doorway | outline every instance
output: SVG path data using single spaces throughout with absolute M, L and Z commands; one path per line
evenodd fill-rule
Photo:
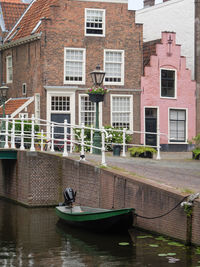
M 157 108 L 145 108 L 145 132 L 148 132 L 157 133 Z M 145 134 L 145 144 L 151 146 L 156 146 L 157 144 L 157 135 L 153 134 Z

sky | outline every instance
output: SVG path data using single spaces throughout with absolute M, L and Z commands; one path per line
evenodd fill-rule
M 129 9 L 135 10 L 142 9 L 143 7 L 143 0 L 129 0 Z M 155 4 L 163 3 L 163 0 L 155 0 Z

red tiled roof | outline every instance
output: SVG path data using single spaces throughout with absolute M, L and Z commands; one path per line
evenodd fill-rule
M 9 101 L 5 103 L 5 113 L 6 115 L 10 115 L 14 112 L 26 102 L 30 99 L 28 98 L 24 98 L 14 99 L 10 98 L 12 99 L 8 100 Z M 0 107 L 0 115 L 4 114 L 3 113 L 3 109 L 4 108 Z
M 14 1 L 12 0 L 11 2 L 5 1 L 1 1 L 1 5 L 4 21 L 6 30 L 10 31 L 14 25 L 21 16 L 28 6 L 28 4 L 25 4 L 20 1 Z
M 151 55 L 156 55 L 156 44 L 157 44 L 161 43 L 161 39 L 156 39 L 158 40 L 155 40 L 143 43 L 143 67 L 147 66 L 148 64 L 149 66 L 150 60 Z
M 21 20 L 17 25 L 16 23 L 16 28 L 18 28 L 19 29 L 15 35 L 12 39 L 12 41 L 15 40 L 25 37 L 30 36 L 33 30 L 41 18 L 45 17 L 48 18 L 50 14 L 50 6 L 55 4 L 58 1 L 56 0 L 34 0 L 30 5 L 29 7 L 23 16 Z M 36 32 L 36 33 L 40 32 L 40 28 L 39 26 Z

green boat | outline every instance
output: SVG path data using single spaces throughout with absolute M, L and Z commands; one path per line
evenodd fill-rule
M 107 231 L 111 229 L 120 231 L 121 230 L 126 230 L 132 226 L 133 222 L 134 208 L 115 209 L 117 210 L 111 209 L 112 210 L 106 209 L 94 208 L 82 206 L 68 207 L 70 206 L 56 206 L 56 213 L 60 219 L 70 225 L 76 226 L 96 231 Z
M 76 193 L 70 188 L 66 188 L 64 192 L 64 203 L 63 203 L 56 207 L 56 213 L 61 220 L 70 225 L 76 226 L 91 230 L 97 231 L 101 231 L 115 230 L 119 231 L 127 229 L 131 227 L 133 223 L 133 217 L 135 211 L 133 208 L 113 209 L 108 209 L 96 208 L 81 206 L 73 206 L 73 202 L 75 202 Z

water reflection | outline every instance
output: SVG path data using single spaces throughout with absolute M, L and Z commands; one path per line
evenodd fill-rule
M 200 266 L 200 255 L 196 254 L 196 248 L 189 249 L 184 246 L 177 247 L 168 245 L 169 241 L 161 238 L 138 231 L 134 230 L 131 236 L 127 233 L 121 234 L 97 234 L 70 227 L 58 222 L 54 209 L 50 208 L 42 208 L 29 209 L 0 200 L 0 266 L 57 266 L 65 266 L 69 267 L 86 266 L 98 266 L 102 267 L 111 266 L 151 266 L 155 267 L 168 266 L 173 262 L 173 266 L 182 267 Z M 120 247 L 119 242 L 126 242 L 130 245 Z

